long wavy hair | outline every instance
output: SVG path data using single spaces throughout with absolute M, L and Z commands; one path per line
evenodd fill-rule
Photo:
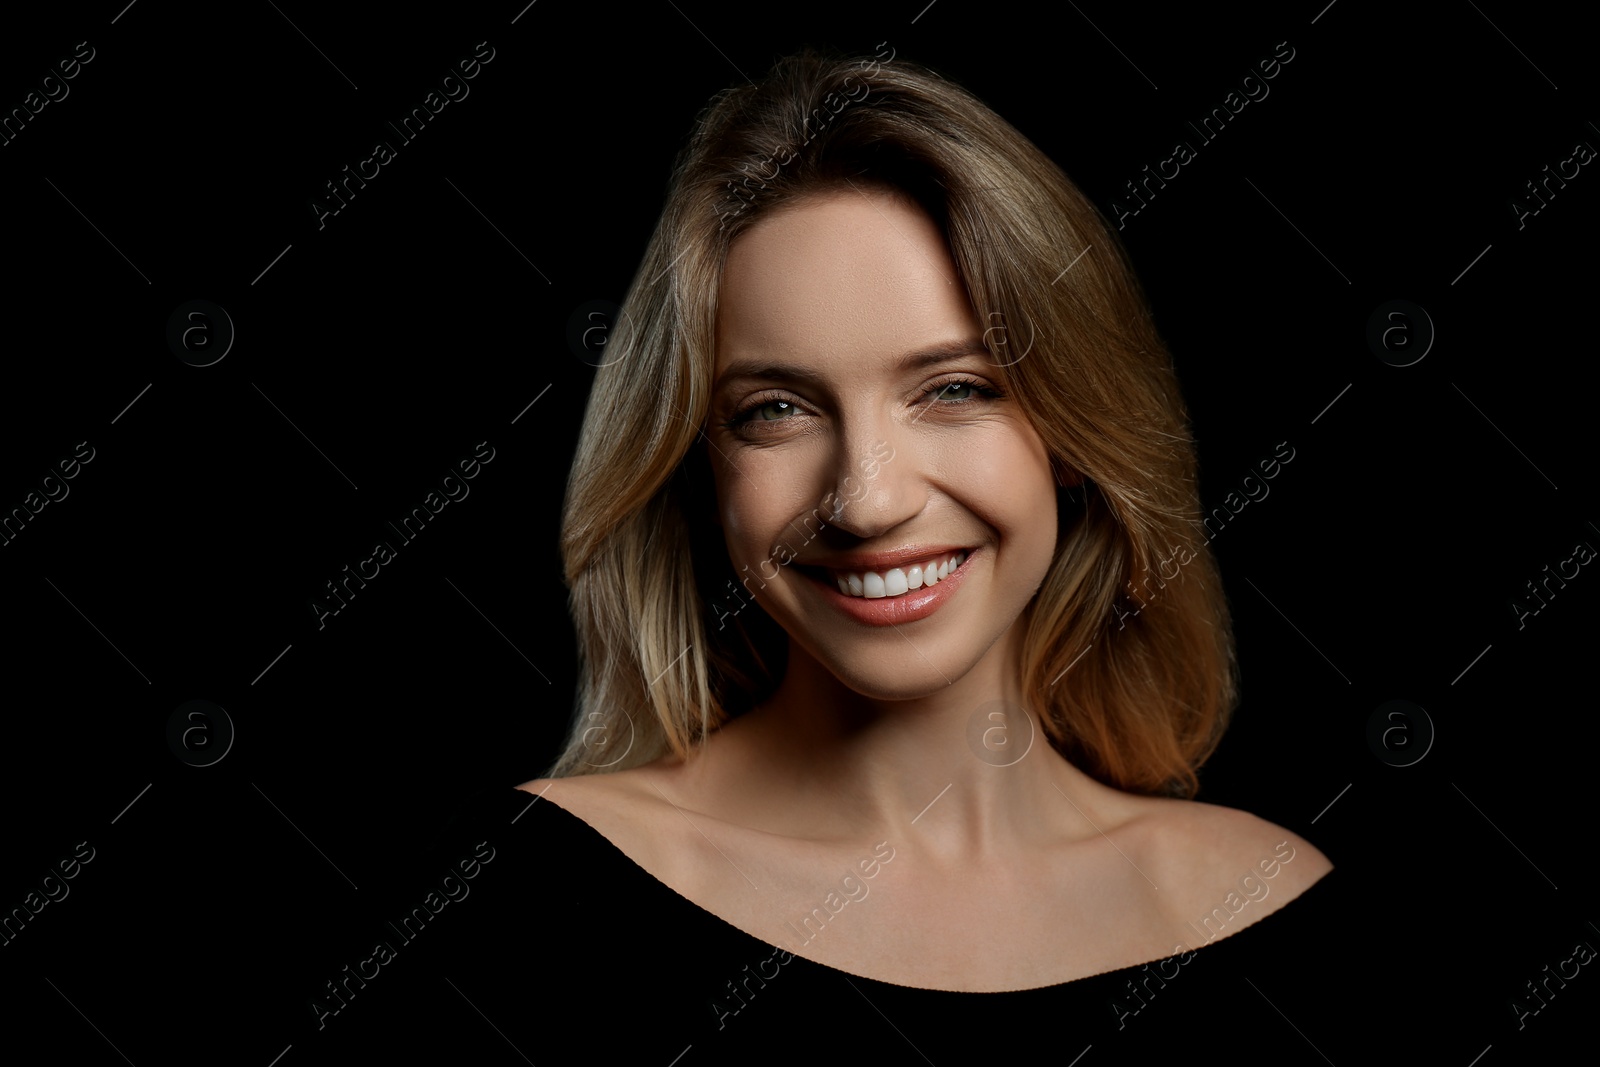
M 760 83 L 723 91 L 704 110 L 676 164 L 662 216 L 606 345 L 607 362 L 596 374 L 565 500 L 561 545 L 582 663 L 569 741 L 548 774 L 562 776 L 630 768 L 671 752 L 686 758 L 715 728 L 770 696 L 785 670 L 788 636 L 758 607 L 727 617 L 713 608 L 731 573 L 701 437 L 711 398 L 717 297 L 726 252 L 741 233 L 787 203 L 864 183 L 893 188 L 921 205 L 941 227 L 1003 382 L 1048 447 L 1061 490 L 1058 545 L 1046 578 L 1024 614 L 1023 690 L 1057 751 L 1101 782 L 1129 792 L 1189 796 L 1198 788 L 1197 769 L 1217 744 L 1238 694 L 1232 627 L 1216 565 L 1201 528 L 1194 442 L 1174 369 L 1121 244 L 1095 207 L 1028 139 L 964 89 L 906 61 L 840 59 L 807 53 L 781 60 Z

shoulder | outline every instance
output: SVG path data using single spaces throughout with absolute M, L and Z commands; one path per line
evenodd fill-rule
M 516 789 L 537 798 L 537 802 L 552 804 L 593 825 L 606 822 L 609 816 L 619 815 L 636 817 L 644 799 L 639 793 L 640 783 L 631 779 L 627 772 L 555 778 L 540 778 L 519 784 Z
M 650 767 L 605 773 L 535 779 L 516 785 L 516 789 L 551 802 L 582 818 L 586 813 L 606 810 L 629 811 L 636 814 L 643 808 L 653 807 L 652 798 L 659 802 L 663 799 L 658 790 L 652 790 L 651 784 L 658 776 Z
M 1317 847 L 1292 831 L 1244 811 L 1201 802 L 1152 798 L 1145 807 L 1143 849 L 1158 887 L 1162 909 L 1169 920 L 1202 931 L 1207 940 L 1239 930 L 1290 903 L 1332 870 L 1333 864 Z
M 621 771 L 565 777 L 533 779 L 515 788 L 538 798 L 537 802 L 555 805 L 584 823 L 636 863 L 659 877 L 669 875 L 685 862 L 681 849 L 671 847 L 677 828 L 668 818 L 675 810 L 661 787 L 662 773 L 653 765 Z

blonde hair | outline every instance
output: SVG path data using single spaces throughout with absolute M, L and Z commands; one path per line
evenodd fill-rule
M 1214 559 L 1201 531 L 1194 445 L 1174 370 L 1121 245 L 1092 204 L 1029 140 L 963 89 L 906 62 L 846 61 L 808 53 L 782 60 L 761 83 L 724 91 L 705 110 L 677 163 L 662 217 L 623 305 L 593 387 L 567 493 L 561 543 L 582 662 L 572 734 L 550 774 L 571 775 L 635 766 L 670 752 L 685 757 L 718 726 L 767 697 L 782 677 L 787 635 L 760 610 L 743 611 L 712 630 L 709 601 L 731 572 L 719 529 L 709 520 L 715 500 L 699 431 L 707 418 L 715 363 L 714 327 L 722 265 L 730 242 L 772 209 L 852 183 L 894 188 L 918 202 L 940 224 L 1008 390 L 1046 443 L 1064 490 L 1056 556 L 1024 618 L 1023 689 L 1055 748 L 1082 770 L 1121 790 L 1188 796 L 1198 787 L 1196 769 L 1215 748 L 1237 695 L 1232 628 Z

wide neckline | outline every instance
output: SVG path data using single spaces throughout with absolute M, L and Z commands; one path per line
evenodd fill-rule
M 665 893 L 670 900 L 677 902 L 738 936 L 772 951 L 786 953 L 795 961 L 851 979 L 857 979 L 903 990 L 954 996 L 993 996 L 1039 994 L 1138 969 L 1173 957 L 1178 954 L 1159 956 L 1052 984 L 1004 990 L 982 991 L 956 990 L 916 986 L 856 973 L 808 958 L 747 931 L 697 903 L 657 877 L 632 858 L 603 833 L 574 812 L 549 799 L 542 793 L 533 793 L 511 785 L 510 791 L 531 800 L 515 819 L 519 819 L 541 800 L 595 837 L 613 852 L 620 861 Z M 1224 942 L 1235 940 L 1286 911 L 1328 880 L 1331 869 L 1289 901 L 1267 915 L 1233 932 L 1216 937 L 1188 951 L 1195 954 Z

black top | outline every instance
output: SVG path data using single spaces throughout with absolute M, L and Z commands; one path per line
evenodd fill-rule
M 1362 1042 L 1360 1016 L 1373 1017 L 1373 1004 L 1357 1012 L 1362 987 L 1353 983 L 1361 942 L 1371 932 L 1347 877 L 1337 869 L 1270 915 L 1187 954 L 1052 986 L 1004 993 L 962 993 L 909 987 L 858 976 L 793 955 L 733 926 L 654 878 L 583 821 L 557 805 L 510 787 L 484 792 L 455 823 L 429 886 L 384 925 L 395 933 L 389 949 L 438 969 L 440 996 L 461 1062 L 679 1064 L 853 1062 L 939 1064 L 1020 1060 L 1046 1051 L 1050 1065 L 1152 1062 L 1157 1054 L 1229 1050 L 1237 1062 L 1359 1063 L 1373 1051 Z M 973 914 L 971 923 L 1000 923 L 1003 915 Z

